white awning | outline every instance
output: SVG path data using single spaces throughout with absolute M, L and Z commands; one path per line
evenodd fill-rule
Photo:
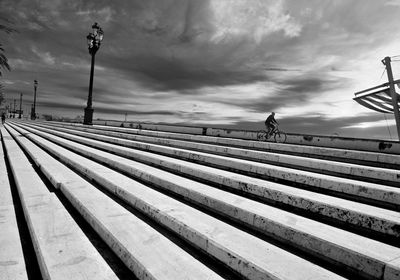
M 388 85 L 384 84 L 384 85 L 372 88 L 370 90 L 366 90 L 358 93 L 355 93 L 356 97 L 352 99 L 361 105 L 372 110 L 383 113 L 393 113 L 394 111 L 392 100 L 390 93 L 390 89 Z M 400 100 L 400 96 L 397 92 L 397 100 Z M 400 103 L 398 102 L 398 103 L 400 107 Z

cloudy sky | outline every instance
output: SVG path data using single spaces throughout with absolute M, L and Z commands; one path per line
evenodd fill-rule
M 373 112 L 353 101 L 354 92 L 386 82 L 387 77 L 381 60 L 386 56 L 400 56 L 400 0 L 286 0 L 117 0 L 113 1 L 87 0 L 0 0 L 0 23 L 12 22 L 11 26 L 18 31 L 10 35 L 0 32 L 0 38 L 13 71 L 4 73 L 1 78 L 8 103 L 23 93 L 25 112 L 33 103 L 33 80 L 38 79 L 37 112 L 72 117 L 83 114 L 88 92 L 90 61 L 86 39 L 93 23 L 97 21 L 106 34 L 96 57 L 96 62 L 93 97 L 94 117 L 123 120 L 126 112 L 128 120 L 137 121 L 162 122 L 254 129 L 261 129 L 268 113 L 275 110 L 282 129 L 288 132 L 361 137 L 395 138 L 396 134 L 393 115 Z M 400 62 L 393 61 L 394 78 L 400 78 Z

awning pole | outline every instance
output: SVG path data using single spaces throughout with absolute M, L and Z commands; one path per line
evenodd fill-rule
M 391 61 L 390 57 L 385 57 L 383 62 L 386 67 L 388 79 L 390 87 L 390 92 L 392 99 L 393 106 L 398 136 L 398 140 L 400 141 L 400 116 L 397 95 L 395 91 L 393 77 L 391 65 Z

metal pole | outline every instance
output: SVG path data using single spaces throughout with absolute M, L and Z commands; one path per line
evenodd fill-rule
M 21 119 L 22 107 L 22 98 L 23 94 L 21 92 L 20 94 L 20 104 L 19 108 L 20 106 L 19 113 L 19 117 L 17 118 Z
M 91 54 L 91 69 L 90 74 L 89 91 L 88 95 L 87 106 L 84 111 L 84 124 L 88 125 L 92 125 L 93 113 L 94 109 L 92 107 L 92 100 L 93 80 L 94 72 L 95 56 L 95 52 Z
M 95 57 L 95 53 L 93 53 L 91 57 L 91 65 L 90 80 L 89 89 L 87 105 L 88 108 L 92 108 L 92 100 L 93 82 L 94 73 Z
M 13 118 L 15 118 L 16 104 L 16 99 L 14 99 L 14 107 L 13 114 Z
M 36 91 L 37 89 L 35 85 L 34 90 L 34 96 L 33 111 L 33 118 L 35 121 L 36 117 Z
M 395 91 L 392 70 L 391 65 L 391 61 L 390 57 L 385 57 L 384 61 L 385 63 L 388 78 L 390 87 L 390 91 L 392 98 L 393 107 L 397 130 L 398 135 L 398 139 L 400 142 L 400 116 L 398 102 L 397 98 L 397 94 Z
M 34 100 L 32 109 L 31 114 L 31 120 L 35 120 L 36 118 L 36 96 L 37 84 L 37 80 L 34 80 Z

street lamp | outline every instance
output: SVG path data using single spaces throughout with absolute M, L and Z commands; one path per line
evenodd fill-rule
M 87 102 L 87 106 L 84 110 L 84 124 L 88 125 L 92 125 L 93 114 L 92 101 L 93 78 L 94 71 L 95 55 L 98 50 L 100 47 L 101 41 L 103 40 L 104 32 L 96 22 L 92 26 L 93 32 L 88 34 L 87 36 L 87 40 L 89 52 L 91 56 L 91 65 L 90 78 L 88 98 Z
M 34 80 L 34 99 L 33 106 L 31 112 L 31 120 L 35 120 L 36 118 L 36 94 L 38 83 L 38 81 L 36 80 Z

